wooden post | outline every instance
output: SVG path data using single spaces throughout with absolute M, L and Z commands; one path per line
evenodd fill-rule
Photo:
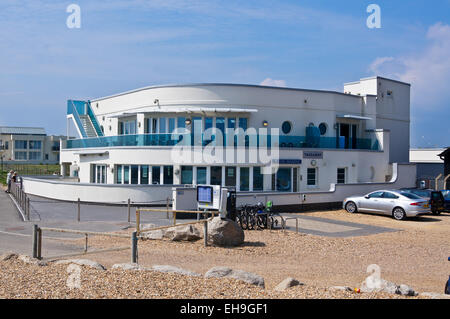
M 38 225 L 36 224 L 34 224 L 32 230 L 32 256 L 33 258 L 37 258 L 38 254 Z
M 169 197 L 167 197 L 166 202 L 166 216 L 168 220 L 169 218 Z
M 130 198 L 128 198 L 128 205 L 127 203 L 128 211 L 128 223 L 130 223 L 131 206 L 130 204 L 131 204 Z
M 131 262 L 137 264 L 138 262 L 138 248 L 137 243 L 138 245 L 137 231 L 136 231 L 132 233 L 131 240 L 131 248 L 132 252 L 131 257 Z
M 81 209 L 80 204 L 80 198 L 78 198 L 77 205 L 77 221 L 80 222 L 80 213 Z
M 208 245 L 208 229 L 207 220 L 205 220 L 203 224 L 204 224 L 204 246 L 207 247 Z
M 173 225 L 176 225 L 176 211 L 173 211 Z
M 136 210 L 136 231 L 139 235 L 140 231 L 140 210 Z
M 88 235 L 86 232 L 85 237 L 85 247 L 84 252 L 86 253 L 88 250 Z
M 30 214 L 31 216 L 30 209 L 30 200 L 27 196 L 26 207 L 26 212 L 27 220 L 30 221 Z
M 38 259 L 42 259 L 42 231 L 39 227 L 37 233 L 38 234 L 38 238 L 37 253 L 37 257 Z

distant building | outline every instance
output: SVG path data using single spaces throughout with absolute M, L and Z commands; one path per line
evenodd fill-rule
M 44 128 L 26 127 L 0 127 L 0 149 L 3 163 L 11 163 L 9 162 L 24 164 L 58 164 L 60 159 L 60 140 L 67 140 L 66 136 L 48 136 Z
M 443 152 L 438 155 L 440 159 L 442 159 L 444 162 L 444 175 L 446 178 L 449 174 L 450 176 L 450 147 L 447 147 Z M 449 190 L 450 188 L 450 178 L 448 178 L 445 187 L 445 189 Z
M 439 157 L 439 153 L 440 154 L 445 151 L 445 148 L 420 148 L 416 149 L 410 149 L 410 162 L 416 164 L 417 170 L 417 177 L 418 181 L 430 181 L 431 185 L 426 186 L 430 188 L 433 183 L 435 178 L 440 174 L 444 174 L 444 160 Z

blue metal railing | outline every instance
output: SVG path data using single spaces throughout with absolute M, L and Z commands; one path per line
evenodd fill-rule
M 90 101 L 88 101 L 87 104 L 87 114 L 89 117 L 92 123 L 97 134 L 97 136 L 104 136 L 103 131 L 102 131 L 94 113 L 92 110 Z
M 67 115 L 72 115 L 79 130 L 82 136 L 82 137 L 87 138 L 87 134 L 84 129 L 79 116 L 81 110 L 82 113 L 83 111 L 83 105 L 81 105 L 80 101 L 67 100 Z
M 68 149 L 81 148 L 101 148 L 127 146 L 143 147 L 144 146 L 174 146 L 180 143 L 184 145 L 192 146 L 197 145 L 194 141 L 193 135 L 187 134 L 139 134 L 137 135 L 125 135 L 78 139 L 68 140 L 66 147 Z M 320 137 L 313 139 L 306 136 L 279 136 L 279 142 L 272 145 L 282 148 L 307 148 L 330 149 L 347 149 L 370 150 L 379 150 L 379 146 L 378 141 L 369 139 L 348 139 L 344 141 L 335 137 Z M 235 135 L 229 137 L 225 136 L 221 144 L 219 141 L 214 141 L 214 138 L 206 140 L 202 135 L 200 140 L 201 146 L 205 146 L 211 143 L 218 145 L 228 146 L 226 142 L 231 137 L 232 141 L 229 145 L 236 146 L 238 141 L 243 141 L 245 142 L 238 145 L 244 145 L 247 147 L 265 145 L 270 149 L 272 136 L 239 136 L 237 139 Z

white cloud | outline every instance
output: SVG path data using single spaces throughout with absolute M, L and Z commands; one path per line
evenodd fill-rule
M 440 23 L 436 23 L 428 29 L 427 36 L 427 45 L 423 48 L 419 50 L 417 54 L 412 54 L 407 56 L 393 57 L 379 57 L 373 61 L 369 68 L 374 74 L 393 78 L 412 84 L 412 101 L 417 108 L 426 109 L 433 108 L 448 107 L 448 101 L 450 98 L 450 90 L 448 90 L 448 83 L 450 83 L 450 25 Z
M 260 85 L 265 86 L 285 87 L 286 87 L 286 81 L 282 80 L 276 80 L 269 78 L 267 78 L 261 82 Z

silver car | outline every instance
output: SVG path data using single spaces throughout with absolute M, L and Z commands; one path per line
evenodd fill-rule
M 407 218 L 430 213 L 430 209 L 429 200 L 408 192 L 399 190 L 380 190 L 368 194 L 364 196 L 354 196 L 346 198 L 343 203 L 344 208 L 348 213 L 364 212 L 389 215 L 398 220 L 403 220 Z

